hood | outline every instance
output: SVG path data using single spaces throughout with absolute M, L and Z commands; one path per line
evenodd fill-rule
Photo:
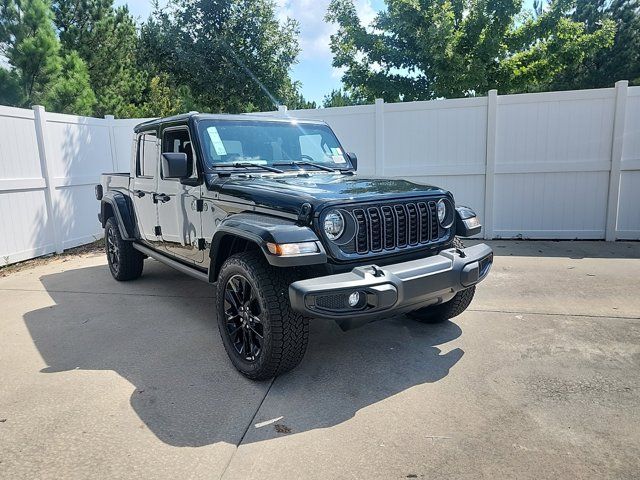
M 310 203 L 315 212 L 325 204 L 363 202 L 373 200 L 380 201 L 392 199 L 448 194 L 444 189 L 429 185 L 422 185 L 399 179 L 377 178 L 368 178 L 355 175 L 313 173 L 306 176 L 294 174 L 275 175 L 235 176 L 224 178 L 211 176 L 207 182 L 210 189 L 218 192 L 220 200 L 245 203 L 289 213 L 298 213 L 303 203 Z

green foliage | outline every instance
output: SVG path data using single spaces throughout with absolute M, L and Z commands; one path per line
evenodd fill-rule
M 94 93 L 90 86 L 89 75 L 86 65 L 77 52 L 73 51 L 63 57 L 61 72 L 52 84 L 47 93 L 45 103 L 48 109 L 56 112 L 90 116 L 96 103 L 96 98 Z
M 90 77 L 91 86 L 95 93 L 97 100 L 94 113 L 98 116 L 109 114 L 122 117 L 138 115 L 142 99 L 142 94 L 147 85 L 147 76 L 138 68 L 137 61 L 138 40 L 135 22 L 126 7 L 112 8 L 112 0 L 55 0 L 53 6 L 56 25 L 60 33 L 60 40 L 64 51 L 76 51 L 86 63 Z
M 148 91 L 145 96 L 146 100 L 140 111 L 143 117 L 163 117 L 177 114 L 183 112 L 183 102 L 181 98 L 175 95 L 175 91 L 169 86 L 167 74 L 161 74 L 150 79 Z
M 2 77 L 7 79 L 8 83 L 0 89 L 3 96 L 0 100 L 4 103 L 13 99 L 16 106 L 29 106 L 43 101 L 50 83 L 56 78 L 60 69 L 59 44 L 54 31 L 50 6 L 45 0 L 4 0 L 0 7 L 0 40 L 1 48 L 12 70 L 2 72 Z
M 605 19 L 590 29 L 583 23 L 570 18 L 575 3 L 571 0 L 554 0 L 545 8 L 538 8 L 535 16 L 521 13 L 523 0 L 387 0 L 387 9 L 378 14 L 371 29 L 361 25 L 352 0 L 332 0 L 326 19 L 338 24 L 338 30 L 331 41 L 335 67 L 345 68 L 343 82 L 348 88 L 370 101 L 377 97 L 392 101 L 459 97 L 486 93 L 492 87 L 504 92 L 538 91 L 553 88 L 575 88 L 574 76 L 585 64 L 613 44 L 615 29 L 614 23 Z
M 366 100 L 348 92 L 340 89 L 334 89 L 328 94 L 324 96 L 323 103 L 323 107 L 327 108 L 334 107 L 341 107 L 346 106 L 361 105 L 367 103 Z
M 602 50 L 592 57 L 585 59 L 576 75 L 576 81 L 584 88 L 610 87 L 612 80 L 627 79 L 633 84 L 640 84 L 640 0 L 577 0 L 576 8 L 572 16 L 574 20 L 585 23 L 588 32 L 594 31 L 605 21 L 615 22 L 616 30 L 613 45 L 609 48 Z
M 289 96 L 294 87 L 289 77 L 289 69 L 295 61 L 299 50 L 297 40 L 297 24 L 289 19 L 281 25 L 276 17 L 274 1 L 270 0 L 174 0 L 168 9 L 158 11 L 141 27 L 141 60 L 145 70 L 155 75 L 159 72 L 167 73 L 173 85 L 184 85 L 189 87 L 194 103 L 201 106 L 203 110 L 218 112 L 237 112 L 274 109 L 284 97 Z

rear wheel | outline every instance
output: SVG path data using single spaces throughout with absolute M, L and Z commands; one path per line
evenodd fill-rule
M 114 217 L 110 217 L 107 221 L 105 227 L 105 246 L 109 267 L 113 278 L 119 281 L 126 281 L 136 279 L 142 275 L 144 259 L 143 254 L 133 248 L 132 242 L 124 240 L 120 234 L 117 222 Z
M 270 266 L 260 252 L 243 252 L 232 256 L 223 263 L 218 279 L 216 305 L 219 329 L 225 349 L 235 367 L 248 378 L 259 380 L 267 379 L 291 370 L 298 365 L 306 352 L 309 330 L 308 319 L 290 309 L 288 288 L 293 279 L 287 271 Z
M 440 323 L 455 317 L 464 312 L 468 307 L 473 299 L 475 292 L 475 285 L 459 292 L 449 301 L 438 305 L 425 307 L 418 309 L 407 314 L 411 318 L 424 323 Z M 453 243 L 453 248 L 464 248 L 462 241 L 456 237 Z

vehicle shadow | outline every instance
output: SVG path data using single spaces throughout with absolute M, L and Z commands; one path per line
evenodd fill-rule
M 219 337 L 213 312 L 214 292 L 211 286 L 180 274 L 154 261 L 146 261 L 144 276 L 136 282 L 118 283 L 112 280 L 106 266 L 70 270 L 41 277 L 40 281 L 55 302 L 53 306 L 30 312 L 23 319 L 47 367 L 41 371 L 48 374 L 74 370 L 113 370 L 135 386 L 129 402 L 141 420 L 161 441 L 174 446 L 202 446 L 220 442 L 239 444 L 272 382 L 251 382 L 236 372 L 227 357 Z M 269 397 L 286 396 L 288 420 L 295 421 L 295 432 L 332 426 L 351 418 L 361 409 L 417 385 L 442 379 L 463 355 L 463 351 L 455 348 L 443 355 L 437 346 L 461 336 L 461 328 L 450 322 L 432 327 L 399 317 L 373 323 L 358 329 L 343 332 L 332 322 L 315 321 L 312 326 L 309 352 L 298 369 L 277 379 L 269 391 Z M 257 441 L 249 434 L 244 441 Z

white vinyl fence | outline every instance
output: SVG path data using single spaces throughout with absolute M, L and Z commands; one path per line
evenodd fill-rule
M 334 129 L 344 146 L 358 155 L 360 175 L 399 177 L 445 187 L 453 192 L 458 203 L 474 207 L 483 221 L 485 238 L 614 239 L 640 239 L 640 87 L 630 87 L 622 80 L 613 88 L 590 90 L 499 96 L 492 90 L 487 97 L 387 104 L 378 99 L 374 105 L 278 112 L 293 118 L 323 119 Z M 128 171 L 133 127 L 140 119 L 122 120 L 89 118 L 49 113 L 38 107 L 28 110 L 0 106 L 0 266 L 89 242 L 103 235 L 97 220 L 98 205 L 92 190 L 104 171 Z

